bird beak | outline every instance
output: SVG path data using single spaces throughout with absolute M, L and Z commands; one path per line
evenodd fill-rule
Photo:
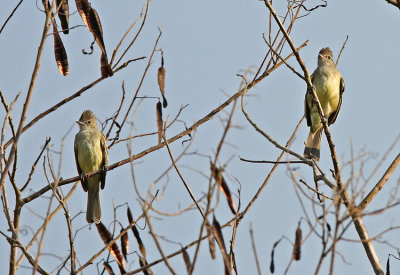
M 75 122 L 79 125 L 83 125 L 84 123 L 80 121 L 77 121 Z

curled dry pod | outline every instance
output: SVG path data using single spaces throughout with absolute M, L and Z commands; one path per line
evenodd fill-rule
M 292 259 L 299 261 L 301 257 L 301 250 L 302 236 L 302 232 L 299 224 L 296 230 L 295 237 L 295 241 L 292 254 Z
M 111 246 L 107 247 L 116 260 L 121 271 L 125 269 L 125 263 L 118 246 L 116 242 L 114 242 Z M 105 245 L 108 245 L 113 239 L 111 234 L 101 221 L 100 223 L 96 224 L 96 227 L 99 233 L 99 234 L 103 241 Z
M 160 100 L 158 103 L 157 101 L 156 108 L 157 121 L 158 133 L 158 142 L 160 145 L 162 138 L 163 123 L 162 118 L 162 108 Z
M 54 50 L 56 63 L 59 71 L 63 76 L 65 76 L 69 75 L 69 69 L 67 53 L 66 52 L 63 43 L 54 23 L 53 24 L 53 28 L 54 46 Z
M 58 12 L 58 16 L 60 20 L 63 33 L 66 34 L 70 33 L 69 32 L 69 9 L 68 0 L 58 0 L 56 1 L 57 9 L 59 6 Z
M 232 213 L 235 215 L 237 214 L 237 211 L 233 197 L 227 184 L 223 176 L 222 177 L 222 173 L 221 169 L 217 168 L 215 165 L 211 164 L 212 173 L 213 173 L 215 181 L 217 182 L 220 188 L 224 194 L 227 200 L 227 202 Z
M 126 261 L 127 261 L 127 255 L 129 252 L 129 241 L 127 232 L 125 232 L 121 237 L 120 242 L 121 240 L 121 247 L 122 253 Z M 125 230 L 123 229 L 121 229 L 121 232 Z

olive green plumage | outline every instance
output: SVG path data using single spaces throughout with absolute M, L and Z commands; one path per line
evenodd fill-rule
M 106 140 L 103 134 L 98 129 L 95 114 L 89 110 L 85 110 L 77 123 L 79 124 L 80 130 L 75 136 L 74 148 L 75 154 L 75 159 L 78 172 L 80 175 L 88 173 L 102 168 L 108 164 L 108 154 Z M 88 178 L 82 176 L 81 183 L 85 192 L 88 192 L 88 196 L 86 218 L 88 223 L 99 223 L 101 219 L 101 211 L 99 193 L 99 187 L 104 188 L 105 184 L 106 175 L 105 172 Z

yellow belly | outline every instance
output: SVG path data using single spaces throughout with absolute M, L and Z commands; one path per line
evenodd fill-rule
M 327 119 L 337 108 L 339 103 L 340 93 L 340 74 L 333 74 L 326 71 L 315 71 L 312 78 L 317 94 L 319 100 L 322 108 Z M 311 129 L 313 133 L 314 133 L 322 127 L 322 125 L 316 104 L 312 104 L 312 100 L 311 95 L 307 95 L 307 103 L 310 107 Z

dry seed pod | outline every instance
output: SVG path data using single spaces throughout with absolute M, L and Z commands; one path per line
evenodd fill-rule
M 111 67 L 108 63 L 108 59 L 106 55 L 107 54 L 102 53 L 101 56 L 100 62 L 101 66 L 101 74 L 103 78 L 105 78 L 113 75 L 113 72 Z
M 133 233 L 138 243 L 139 249 L 144 258 L 145 256 L 146 258 L 146 250 L 142 241 L 140 237 L 140 235 L 136 227 L 136 225 L 135 224 L 132 228 Z M 127 214 L 129 223 L 132 223 L 133 221 L 133 217 L 129 207 L 127 209 Z
M 182 254 L 185 264 L 185 265 L 187 269 L 188 274 L 190 274 L 191 264 L 190 258 L 185 248 L 182 248 Z
M 127 207 L 127 215 L 129 223 L 132 223 L 133 221 L 133 217 L 131 211 L 129 207 Z
M 140 256 L 139 257 L 139 262 L 141 267 L 142 267 L 148 264 L 145 258 Z M 146 275 L 153 275 L 153 273 L 150 268 L 146 268 L 148 269 L 144 269 L 143 272 Z
M 302 236 L 302 232 L 299 224 L 296 231 L 295 236 L 295 241 L 292 254 L 292 259 L 299 261 L 301 257 L 301 248 Z
M 127 255 L 129 252 L 129 241 L 127 232 L 125 232 L 121 237 L 120 242 L 121 240 L 121 247 L 122 253 L 126 261 L 127 261 Z M 125 230 L 123 229 L 121 229 L 121 232 Z
M 236 215 L 237 213 L 237 211 L 234 200 L 231 193 L 229 188 L 224 178 L 223 178 L 221 169 L 217 168 L 215 165 L 211 164 L 212 173 L 213 173 L 215 181 L 217 182 L 220 188 L 224 194 L 226 198 L 230 209 L 233 214 Z
M 104 268 L 108 271 L 109 275 L 115 275 L 115 274 L 112 269 L 110 265 L 106 262 L 103 262 L 103 264 Z
M 212 226 L 208 225 L 208 222 L 206 225 L 206 228 L 208 236 L 209 248 L 210 254 L 212 259 L 216 259 L 215 248 L 214 235 Z
M 104 53 L 106 55 L 105 45 L 104 44 L 102 26 L 97 12 L 95 9 L 91 8 L 89 11 L 89 23 L 90 29 L 94 36 L 96 41 L 100 48 L 103 54 Z
M 138 243 L 139 247 L 139 249 L 141 253 L 144 256 L 142 257 L 146 257 L 146 250 L 144 245 L 141 239 L 138 231 L 136 227 L 136 225 L 132 227 L 132 230 L 135 237 Z
M 230 259 L 229 255 L 227 253 L 221 228 L 219 223 L 215 217 L 214 215 L 213 220 L 213 224 L 212 224 L 214 232 L 214 235 L 216 239 L 222 255 L 223 257 L 225 270 L 225 274 L 229 275 L 232 274 Z
M 91 30 L 89 20 L 89 15 L 91 7 L 88 1 L 89 0 L 75 0 L 77 9 L 84 23 L 91 32 Z
M 275 266 L 274 263 L 274 252 L 276 248 L 280 242 L 283 238 L 282 236 L 279 240 L 274 243 L 271 253 L 271 260 L 270 269 L 271 273 L 274 273 Z
M 59 34 L 56 28 L 54 21 L 53 22 L 53 28 L 54 46 L 54 50 L 56 62 L 59 72 L 64 76 L 70 75 L 69 74 L 69 69 L 67 53 L 66 52 L 63 43 Z
M 121 271 L 125 269 L 125 263 L 118 246 L 116 242 L 115 242 L 109 247 L 108 248 L 109 250 L 116 260 L 118 264 Z M 112 240 L 113 239 L 111 234 L 107 229 L 101 221 L 100 223 L 96 224 L 96 227 L 105 245 L 108 245 Z
M 167 101 L 165 97 L 165 77 L 166 71 L 163 65 L 164 65 L 164 60 L 162 55 L 161 67 L 158 70 L 158 76 L 157 74 L 159 89 L 160 87 L 160 91 L 163 98 L 163 107 L 166 108 L 167 106 Z
M 158 103 L 157 101 L 156 108 L 157 121 L 158 133 L 158 144 L 160 144 L 162 139 L 163 122 L 162 119 L 162 108 L 160 100 Z
M 61 24 L 62 30 L 64 34 L 68 34 L 69 32 L 69 9 L 68 0 L 57 0 L 56 3 L 56 10 L 59 6 L 58 13 L 58 14 Z

